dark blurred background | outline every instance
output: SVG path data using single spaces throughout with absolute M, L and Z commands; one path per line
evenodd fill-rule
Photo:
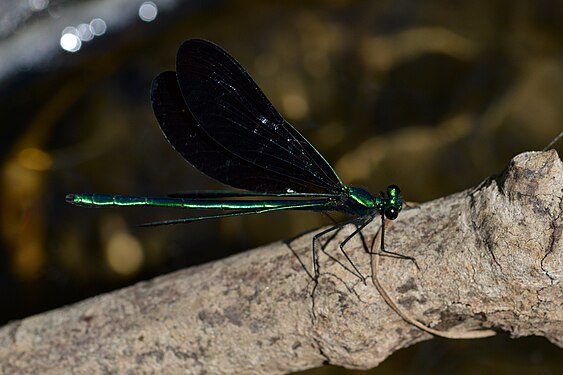
M 281 113 L 303 133 L 335 167 L 343 181 L 379 191 L 392 182 L 402 187 L 406 200 L 422 202 L 471 187 L 492 174 L 500 172 L 517 153 L 541 149 L 563 128 L 562 1 L 339 1 L 251 1 L 5 0 L 0 5 L 0 140 L 1 162 L 0 325 L 188 266 L 220 258 L 327 224 L 321 215 L 306 213 L 281 213 L 155 228 L 138 228 L 136 224 L 183 216 L 183 212 L 149 208 L 84 209 L 64 204 L 64 194 L 84 192 L 148 195 L 221 187 L 184 162 L 162 136 L 150 106 L 149 91 L 152 78 L 164 70 L 174 69 L 176 51 L 183 40 L 196 37 L 211 40 L 229 51 L 247 69 Z M 467 341 L 431 340 L 397 352 L 372 373 L 556 374 L 563 368 L 561 350 L 540 337 L 513 340 L 503 335 L 491 339 Z M 326 366 L 306 374 L 355 374 L 361 372 Z

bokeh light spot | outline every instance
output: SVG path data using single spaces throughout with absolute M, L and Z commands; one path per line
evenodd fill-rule
M 40 11 L 46 9 L 49 4 L 49 0 L 29 0 L 29 4 L 31 9 L 34 11 Z
M 31 170 L 42 171 L 48 170 L 52 165 L 52 159 L 50 155 L 43 151 L 39 149 L 35 148 L 27 148 L 22 150 L 18 154 L 18 162 L 24 167 Z
M 139 241 L 131 235 L 123 231 L 119 231 L 110 237 L 106 247 L 106 260 L 109 266 L 117 273 L 126 276 L 130 275 L 138 271 L 143 262 L 143 250 Z
M 92 32 L 89 24 L 84 23 L 79 25 L 78 25 L 77 29 L 78 33 L 78 36 L 82 41 L 86 42 L 91 40 L 94 38 L 94 34 Z
M 308 115 L 309 109 L 308 103 L 305 97 L 302 95 L 294 93 L 289 93 L 282 96 L 282 103 L 285 113 L 289 119 L 296 120 L 300 120 L 304 118 Z
M 156 4 L 150 1 L 148 1 L 141 4 L 138 14 L 141 19 L 142 20 L 146 22 L 151 22 L 157 17 L 158 11 Z
M 102 19 L 98 18 L 94 18 L 89 24 L 90 29 L 92 33 L 94 36 L 98 36 L 102 35 L 106 32 L 107 28 L 106 22 Z
M 60 40 L 60 44 L 63 49 L 69 52 L 77 52 L 81 47 L 82 43 L 80 39 L 78 30 L 74 27 L 66 27 L 63 31 Z

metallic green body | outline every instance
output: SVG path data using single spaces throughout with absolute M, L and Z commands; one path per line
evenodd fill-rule
M 226 200 L 200 199 L 175 198 L 161 197 L 150 197 L 130 196 L 99 194 L 73 194 L 67 196 L 67 202 L 80 206 L 89 207 L 96 206 L 100 207 L 107 206 L 144 206 L 176 208 L 197 209 L 245 210 L 250 209 L 270 209 L 274 208 L 281 209 L 318 207 L 324 207 L 331 201 L 328 199 L 300 200 Z
M 339 211 L 359 216 L 372 215 L 376 212 L 384 214 L 390 218 L 402 209 L 403 202 L 396 187 L 393 185 L 387 188 L 387 195 L 374 196 L 362 188 L 350 186 L 344 186 L 340 195 L 295 193 L 289 194 L 271 194 L 256 192 L 212 192 L 188 193 L 184 196 L 172 197 L 149 197 L 97 194 L 71 194 L 66 197 L 67 202 L 80 206 L 87 207 L 145 206 L 193 209 L 237 210 L 230 213 L 175 220 L 172 222 L 186 222 L 211 218 L 260 213 L 273 211 L 284 210 Z M 226 197 L 254 198 L 268 195 L 279 198 L 304 198 L 302 199 L 255 199 L 251 200 L 233 199 L 222 199 Z M 204 196 L 208 195 L 207 199 L 197 198 L 198 194 Z M 168 223 L 168 221 L 156 223 Z M 389 212 L 393 213 L 390 217 Z

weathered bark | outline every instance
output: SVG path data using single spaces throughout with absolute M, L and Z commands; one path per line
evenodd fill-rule
M 433 337 L 406 323 L 388 307 L 371 283 L 365 284 L 325 254 L 320 254 L 321 275 L 316 289 L 298 259 L 309 268 L 312 233 L 291 242 L 292 252 L 285 243 L 280 242 L 209 264 L 180 271 L 59 309 L 8 324 L 0 330 L 0 373 L 127 373 L 240 373 L 244 374 L 285 373 L 331 363 L 353 368 L 375 367 L 395 350 Z M 563 272 L 561 235 L 562 229 L 563 173 L 561 161 L 555 151 L 526 153 L 515 157 L 506 171 L 478 187 L 403 211 L 386 233 L 386 248 L 416 257 L 420 271 L 409 261 L 386 257 L 381 258 L 379 277 L 399 306 L 426 324 L 437 329 L 465 330 L 485 327 L 510 332 L 512 336 L 540 335 L 563 347 L 563 322 L 561 276 Z M 364 275 L 370 275 L 369 256 L 363 251 L 360 240 L 352 240 L 347 250 Z M 327 248 L 327 252 L 346 264 L 336 246 L 353 228 L 347 227 Z M 378 226 L 378 221 L 364 230 L 364 235 L 370 240 Z

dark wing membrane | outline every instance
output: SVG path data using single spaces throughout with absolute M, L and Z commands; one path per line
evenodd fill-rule
M 186 41 L 179 49 L 177 59 L 177 73 L 180 89 L 187 105 L 200 127 L 215 141 L 233 154 L 255 166 L 295 181 L 300 181 L 304 188 L 288 186 L 282 193 L 289 189 L 298 192 L 340 193 L 342 184 L 332 168 L 320 154 L 302 135 L 283 119 L 245 70 L 225 51 L 210 42 L 195 39 Z
M 231 153 L 208 136 L 199 126 L 187 107 L 179 89 L 175 72 L 169 71 L 160 74 L 153 81 L 151 89 L 151 100 L 154 112 L 165 136 L 174 149 L 196 168 L 211 177 L 225 184 L 242 189 L 267 192 L 286 192 L 288 188 L 295 191 L 318 192 L 308 190 L 308 185 L 301 180 L 296 180 L 256 166 Z

